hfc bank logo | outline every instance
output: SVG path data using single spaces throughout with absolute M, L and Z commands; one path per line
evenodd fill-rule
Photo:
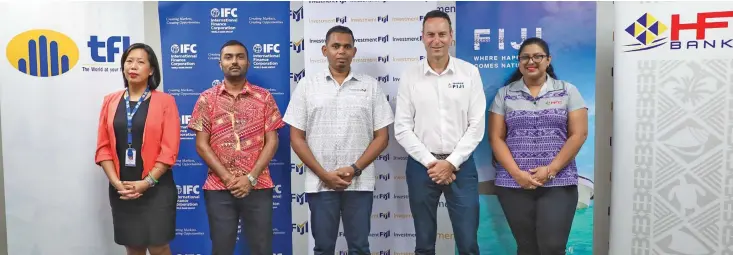
M 733 48 L 733 31 L 726 33 L 726 38 L 718 38 L 712 39 L 707 37 L 706 32 L 711 29 L 725 29 L 730 27 L 728 21 L 710 21 L 710 19 L 719 18 L 733 18 L 733 11 L 721 11 L 717 12 L 709 12 L 697 13 L 695 23 L 681 23 L 680 18 L 680 14 L 671 14 L 671 21 L 669 26 L 650 13 L 644 13 L 626 28 L 625 32 L 635 39 L 636 43 L 623 45 L 625 47 L 629 49 L 624 52 L 632 52 L 648 50 L 661 46 L 669 42 L 669 50 L 692 49 L 704 49 L 725 48 L 729 49 Z M 685 30 L 693 30 L 695 35 L 694 40 L 680 40 L 680 32 Z M 664 36 L 666 31 L 669 31 L 669 37 Z
M 474 29 L 474 50 L 477 51 L 481 49 L 481 44 L 491 43 L 491 29 Z M 521 45 L 528 37 L 527 28 L 521 28 L 520 33 L 520 42 L 510 41 L 511 47 L 515 50 L 519 50 Z M 498 50 L 505 50 L 505 29 L 499 28 L 497 30 L 498 34 L 497 36 L 498 40 L 497 44 Z M 542 28 L 537 27 L 539 28 L 535 28 L 535 37 L 542 38 Z
M 79 49 L 73 40 L 64 34 L 51 30 L 30 30 L 19 34 L 10 40 L 6 48 L 6 56 L 11 65 L 17 70 L 30 76 L 47 77 L 55 76 L 63 74 L 72 69 L 77 63 L 79 59 Z
M 304 222 L 299 224 L 294 223 L 292 224 L 292 228 L 293 232 L 298 233 L 301 235 L 304 235 L 309 232 L 309 222 L 307 221 Z
M 291 19 L 295 21 L 296 22 L 298 22 L 304 18 L 304 13 L 302 5 L 299 9 L 295 10 L 290 10 L 290 13 Z
M 290 46 L 294 52 L 299 53 L 304 50 L 304 39 L 302 38 L 299 40 L 294 42 L 292 41 L 290 42 Z

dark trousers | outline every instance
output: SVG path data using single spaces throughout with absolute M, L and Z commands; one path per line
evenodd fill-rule
M 236 243 L 239 221 L 241 218 L 243 224 L 242 228 L 245 234 L 248 246 L 252 255 L 273 255 L 272 243 L 273 237 L 272 216 L 273 210 L 272 206 L 273 200 L 272 195 L 272 189 L 262 189 L 256 190 L 252 189 L 246 197 L 240 199 L 236 198 L 227 190 L 205 190 L 204 193 L 208 217 L 210 232 L 210 238 L 212 242 L 212 255 L 233 255 Z
M 314 240 L 314 255 L 334 255 L 336 243 L 339 233 L 339 228 L 340 220 L 342 220 L 344 225 L 343 229 L 348 248 L 348 255 L 370 255 L 369 241 L 370 227 L 373 198 L 373 192 L 363 191 L 326 191 L 328 192 L 308 193 L 307 196 L 308 202 L 311 213 L 311 229 Z
M 456 180 L 448 185 L 438 185 L 430 179 L 425 167 L 410 157 L 407 162 L 406 173 L 406 179 L 408 187 L 410 208 L 413 216 L 416 238 L 415 255 L 434 255 L 437 232 L 437 209 L 440 196 L 444 194 L 454 234 L 456 246 L 460 255 L 475 255 L 480 254 L 477 239 L 477 234 L 479 222 L 479 211 L 478 180 L 477 171 L 472 157 L 462 164 L 456 175 Z
M 517 244 L 517 255 L 565 255 L 566 247 L 576 209 L 578 198 L 577 186 L 565 186 L 563 187 L 541 187 L 535 190 L 527 190 L 519 188 L 511 188 L 497 187 L 497 195 Z

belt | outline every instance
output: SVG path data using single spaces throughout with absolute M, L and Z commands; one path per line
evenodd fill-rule
M 444 154 L 430 153 L 439 160 L 444 160 L 451 154 Z

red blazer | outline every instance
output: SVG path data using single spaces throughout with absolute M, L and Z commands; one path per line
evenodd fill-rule
M 140 152 L 143 162 L 143 171 L 141 179 L 148 175 L 149 171 L 154 167 L 157 161 L 172 167 L 175 163 L 179 152 L 181 123 L 180 117 L 174 97 L 168 94 L 153 90 L 150 97 L 150 104 L 145 124 L 141 150 Z M 120 176 L 120 170 L 119 161 L 116 150 L 116 142 L 113 121 L 118 105 L 125 90 L 124 90 L 105 95 L 100 115 L 98 129 L 97 150 L 96 148 L 95 162 L 99 165 L 101 161 L 112 160 L 118 177 Z

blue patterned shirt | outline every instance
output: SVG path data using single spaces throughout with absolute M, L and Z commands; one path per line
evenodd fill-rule
M 577 109 L 586 108 L 585 102 L 575 86 L 567 82 L 554 79 L 548 76 L 546 81 L 537 97 L 533 98 L 522 79 L 499 89 L 492 105 L 490 111 L 504 116 L 507 130 L 506 142 L 517 165 L 523 171 L 528 171 L 537 167 L 549 165 L 559 152 L 568 138 L 568 113 Z M 546 182 L 543 187 L 578 185 L 578 173 L 576 163 L 573 159 L 567 166 L 560 170 L 554 179 Z M 495 186 L 521 188 L 518 184 L 504 167 L 497 162 Z

